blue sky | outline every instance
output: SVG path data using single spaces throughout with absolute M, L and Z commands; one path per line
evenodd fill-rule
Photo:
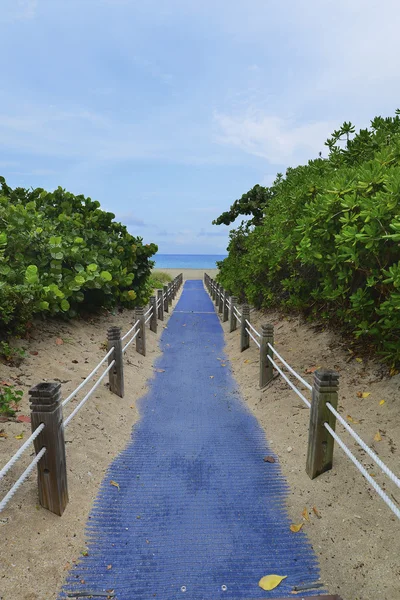
M 396 0 L 134 0 L 1 0 L 0 22 L 2 33 L 0 100 L 0 172 L 12 186 L 55 188 L 59 185 L 97 200 L 128 226 L 131 232 L 157 244 L 162 253 L 224 253 L 229 228 L 212 226 L 210 222 L 255 184 L 269 185 L 277 172 L 315 157 L 334 128 L 349 119 L 358 127 L 365 127 L 375 115 L 390 116 L 400 104 L 400 11 Z

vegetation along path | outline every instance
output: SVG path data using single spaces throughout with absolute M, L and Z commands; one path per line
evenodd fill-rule
M 290 522 L 285 506 L 287 487 L 277 462 L 268 462 L 263 459 L 271 454 L 262 429 L 243 403 L 223 352 L 223 332 L 213 306 L 200 281 L 187 281 L 179 301 L 162 336 L 162 354 L 148 393 L 141 401 L 141 419 L 134 428 L 131 442 L 126 449 L 111 465 L 94 506 L 88 525 L 88 550 L 69 574 L 59 598 L 79 597 L 90 592 L 96 597 L 112 592 L 118 600 L 153 598 L 175 599 L 181 596 L 188 599 L 281 597 L 287 595 L 297 586 L 309 587 L 306 597 L 322 592 L 311 587 L 319 578 L 318 562 L 304 533 L 290 532 Z M 278 587 L 267 593 L 257 585 L 261 577 L 270 574 L 286 576 Z

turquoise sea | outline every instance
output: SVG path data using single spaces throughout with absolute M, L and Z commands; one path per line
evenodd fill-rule
M 206 255 L 192 254 L 194 255 L 186 254 L 155 254 L 155 268 L 162 269 L 217 269 L 216 262 L 224 259 L 228 255 Z

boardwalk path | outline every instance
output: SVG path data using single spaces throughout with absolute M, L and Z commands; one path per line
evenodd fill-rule
M 114 590 L 117 600 L 153 599 L 209 600 L 223 598 L 272 598 L 288 595 L 295 585 L 314 583 L 319 576 L 316 558 L 303 532 L 293 534 L 289 529 L 290 522 L 284 506 L 287 487 L 278 465 L 262 461 L 265 454 L 271 454 L 260 426 L 244 405 L 223 353 L 223 332 L 213 306 L 200 281 L 187 281 L 181 297 L 162 337 L 163 354 L 156 366 L 165 372 L 156 372 L 149 391 L 140 403 L 141 419 L 135 427 L 128 447 L 112 464 L 100 490 L 88 524 L 89 551 L 71 571 L 60 598 L 66 598 L 66 592 Z M 260 577 L 272 573 L 288 576 L 278 588 L 268 593 L 257 587 Z M 110 484 L 110 480 L 118 482 L 120 490 Z M 125 395 L 129 407 L 129 389 Z

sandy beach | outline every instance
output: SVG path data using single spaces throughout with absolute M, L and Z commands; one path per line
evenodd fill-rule
M 199 280 L 204 278 L 205 271 L 210 277 L 215 278 L 218 273 L 218 269 L 169 269 L 163 268 L 161 269 L 155 269 L 155 271 L 161 271 L 169 274 L 173 278 L 182 273 L 184 280 Z

